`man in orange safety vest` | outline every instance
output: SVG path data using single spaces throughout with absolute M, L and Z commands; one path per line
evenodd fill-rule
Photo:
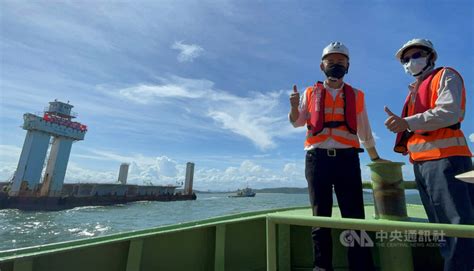
M 377 153 L 364 102 L 364 93 L 343 81 L 344 75 L 348 72 L 349 64 L 349 52 L 346 46 L 339 42 L 333 42 L 323 49 L 320 69 L 327 75 L 325 80 L 307 88 L 301 98 L 295 85 L 290 98 L 291 109 L 288 117 L 294 127 L 307 126 L 304 148 L 306 152 L 305 173 L 308 184 L 310 200 L 314 216 L 331 216 L 333 204 L 333 187 L 335 192 L 342 217 L 365 219 L 359 153 L 363 151 L 360 147 L 360 141 L 367 150 L 372 161 L 383 161 Z M 314 259 L 314 270 L 333 270 L 332 261 L 332 242 L 330 228 L 313 228 L 312 232 Z M 355 242 L 348 247 L 348 260 L 351 270 L 373 270 L 374 266 L 369 247 L 362 247 Z
M 408 154 L 414 166 L 414 173 L 421 199 L 430 222 L 436 223 L 465 224 L 474 225 L 474 184 L 464 182 L 455 178 L 455 176 L 473 169 L 472 156 L 461 128 L 461 124 L 464 119 L 466 103 L 466 93 L 464 83 L 460 74 L 452 68 L 446 67 L 435 68 L 435 62 L 438 55 L 431 41 L 424 39 L 412 39 L 402 46 L 396 54 L 396 58 L 400 61 L 407 73 L 415 77 L 415 81 L 408 86 L 409 90 L 402 113 L 400 117 L 394 114 L 386 107 L 385 110 L 389 116 L 385 123 L 388 129 L 397 134 L 394 151 L 404 154 Z M 448 237 L 445 242 L 440 243 L 441 253 L 444 259 L 444 271 L 474 270 L 474 239 Z

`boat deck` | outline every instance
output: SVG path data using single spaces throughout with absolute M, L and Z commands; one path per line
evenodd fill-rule
M 309 208 L 293 208 L 237 214 L 149 229 L 33 247 L 0 252 L 0 271 L 81 270 L 206 270 L 311 270 L 312 260 L 311 226 L 331 227 L 333 231 L 334 255 L 333 261 L 335 270 L 348 270 L 346 255 L 347 248 L 341 245 L 339 235 L 345 229 L 366 229 L 376 244 L 371 248 L 378 270 L 410 270 L 409 265 L 415 270 L 442 270 L 442 261 L 437 247 L 428 247 L 426 242 L 415 242 L 416 246 L 408 247 L 393 247 L 394 242 L 378 242 L 374 236 L 377 231 L 442 231 L 448 236 L 469 237 L 474 239 L 474 226 L 464 225 L 429 224 L 422 206 L 418 205 L 407 205 L 408 215 L 411 221 L 393 221 L 373 219 L 374 207 L 368 204 L 365 208 L 367 220 L 341 218 L 338 208 L 333 207 L 333 218 L 313 217 Z M 379 244 L 392 245 L 383 247 Z

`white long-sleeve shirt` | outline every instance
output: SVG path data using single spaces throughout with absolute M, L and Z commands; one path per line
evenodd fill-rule
M 365 105 L 365 101 L 363 101 L 363 110 L 356 115 L 357 123 L 357 135 L 361 144 L 366 148 L 371 148 L 375 146 L 375 141 L 373 137 Z M 307 88 L 300 98 L 299 112 L 299 116 L 297 120 L 292 121 L 290 115 L 288 117 L 290 122 L 295 128 L 298 127 L 305 126 L 308 119 L 310 119 L 310 115 L 307 104 L 306 97 Z M 329 149 L 335 149 L 352 148 L 352 146 L 340 143 L 336 141 L 330 136 L 329 138 L 322 142 L 307 146 L 305 148 L 306 151 L 316 148 Z M 327 92 L 331 94 L 333 98 L 336 96 L 339 91 L 343 88 L 344 84 L 338 89 L 331 89 L 324 81 L 324 87 L 326 88 Z M 323 128 L 326 129 L 331 129 L 329 128 Z
M 445 69 L 441 75 L 439 89 L 437 90 L 438 94 L 438 97 L 435 103 L 435 108 L 404 118 L 407 122 L 410 130 L 414 131 L 417 130 L 432 131 L 455 124 L 459 121 L 459 119 L 463 114 L 461 107 L 462 90 L 463 82 L 461 77 L 455 72 L 449 69 Z M 409 90 L 412 94 L 411 98 L 414 99 L 418 90 L 418 86 L 420 85 L 421 81 L 416 81 L 408 86 Z M 424 73 L 426 74 L 431 73 L 432 69 Z

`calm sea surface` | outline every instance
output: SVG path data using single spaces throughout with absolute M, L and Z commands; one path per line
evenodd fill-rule
M 308 194 L 293 194 L 259 193 L 253 198 L 228 198 L 232 194 L 217 193 L 215 194 L 198 194 L 196 201 L 164 202 L 140 202 L 123 205 L 100 207 L 80 207 L 68 210 L 53 212 L 27 212 L 15 210 L 0 210 L 0 251 L 43 244 L 110 234 L 133 230 L 145 229 L 164 225 L 203 219 L 218 216 L 253 211 L 278 208 L 309 206 Z M 407 195 L 407 203 L 420 203 L 417 194 Z M 372 195 L 364 194 L 365 202 L 372 202 Z

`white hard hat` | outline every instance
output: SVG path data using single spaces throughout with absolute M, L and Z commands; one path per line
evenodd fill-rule
M 433 53 L 433 61 L 436 61 L 437 57 L 437 53 L 431 41 L 427 39 L 424 39 L 416 38 L 411 40 L 410 40 L 401 47 L 397 52 L 395 56 L 399 61 L 402 57 L 404 52 L 411 47 L 423 47 L 429 50 Z
M 323 49 L 322 58 L 323 59 L 328 55 L 330 54 L 337 53 L 345 55 L 348 59 L 349 57 L 349 52 L 348 48 L 342 43 L 340 42 L 333 42 L 331 43 Z

